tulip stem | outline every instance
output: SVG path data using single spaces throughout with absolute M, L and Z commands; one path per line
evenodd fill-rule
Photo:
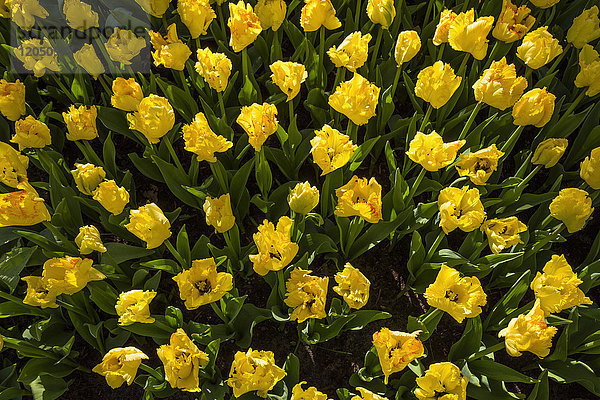
M 412 199 L 413 198 L 425 175 L 426 171 L 423 167 L 421 170 L 419 174 L 415 180 L 409 192 L 408 199 Z
M 429 119 L 433 109 L 433 107 L 430 103 L 420 126 L 419 131 L 424 133 L 423 131 L 429 121 Z
M 440 49 L 438 53 L 436 58 L 437 60 L 441 60 L 445 49 L 446 43 L 442 43 L 440 46 Z
M 360 26 L 359 25 L 360 21 L 360 17 L 362 5 L 362 0 L 356 0 L 355 22 L 355 30 L 360 30 Z
M 179 253 L 173 246 L 168 239 L 164 241 L 165 245 L 169 251 L 176 259 L 179 262 L 181 270 L 176 271 L 180 273 L 186 263 L 183 259 Z
M 321 25 L 320 30 L 319 55 L 318 76 L 320 87 L 324 89 L 326 85 L 326 79 L 324 71 L 324 65 L 325 43 L 325 27 Z
M 425 258 L 425 261 L 429 261 L 433 256 L 433 255 L 437 249 L 443 239 L 446 235 L 444 231 L 442 230 L 441 230 L 428 252 Z
M 391 92 L 390 94 L 391 94 L 392 103 L 393 103 L 393 99 L 395 95 L 396 90 L 399 82 L 399 80 L 402 74 L 402 65 L 400 65 L 397 69 L 394 79 Z
M 242 51 L 242 66 L 243 76 L 242 85 L 243 85 L 248 75 L 248 63 L 247 48 L 244 48 Z
M 503 349 L 505 346 L 505 342 L 501 342 L 496 344 L 474 354 L 468 358 L 468 361 L 473 361 L 483 357 L 487 355 Z
M 226 108 L 225 108 L 223 96 L 222 92 L 219 91 L 217 92 L 219 104 L 221 112 L 222 119 L 226 122 L 227 122 Z
M 519 190 L 523 188 L 539 171 L 542 167 L 541 163 L 540 165 L 536 165 L 536 167 L 519 183 L 515 189 L 515 192 L 519 193 Z
M 353 123 L 349 118 L 348 122 L 346 135 L 351 139 L 354 144 L 358 143 L 357 142 L 358 126 Z
M 112 91 L 108 84 L 109 83 L 104 80 L 106 79 L 104 74 L 103 74 L 99 76 L 99 79 L 98 79 L 105 91 L 109 97 L 109 100 L 112 95 Z
M 189 88 L 188 84 L 185 77 L 184 72 L 179 70 L 176 72 L 179 77 L 182 86 L 186 93 L 187 94 L 192 98 Z
M 217 8 L 220 26 L 223 33 L 226 37 L 226 31 L 224 17 L 222 7 L 224 6 L 221 4 L 222 5 L 217 5 Z
M 499 41 L 496 41 L 490 53 L 483 69 L 488 69 L 492 62 L 496 60 L 494 60 L 495 53 L 496 53 L 499 46 Z
M 516 128 L 509 138 L 504 144 L 501 148 L 500 151 L 504 153 L 503 157 L 501 158 L 505 158 L 512 149 L 520 136 L 524 128 L 525 127 L 521 125 Z
M 380 25 L 379 28 L 374 48 L 372 55 L 371 62 L 369 70 L 369 75 L 374 76 L 375 69 L 376 63 L 378 56 L 379 50 L 381 43 L 383 33 L 383 29 Z
M 562 117 L 560 119 L 557 125 L 564 119 L 568 117 L 575 109 L 584 97 L 586 92 L 584 89 L 579 95 L 573 102 Z
M 278 291 L 282 300 L 285 298 L 286 290 L 284 273 L 283 269 L 277 271 L 277 277 Z
M 160 381 L 163 381 L 164 379 L 158 372 L 151 367 L 146 365 L 143 363 L 141 363 L 139 367 L 139 368 L 148 373 L 155 378 Z
M 572 43 L 568 43 L 565 47 L 561 54 L 558 56 L 550 68 L 546 73 L 546 76 L 552 74 L 564 57 L 565 56 L 572 45 Z
M 66 95 L 71 102 L 71 103 L 75 104 L 77 101 L 71 92 L 71 90 L 68 90 L 64 85 L 60 79 L 55 74 L 51 73 L 49 73 L 49 74 L 60 88 L 62 92 Z
M 338 67 L 336 72 L 336 76 L 332 90 L 333 91 L 335 91 L 338 86 L 340 82 L 345 80 L 345 73 L 346 71 L 344 67 Z
M 463 74 L 466 78 L 466 66 L 470 53 L 466 53 L 460 65 L 458 70 L 458 74 L 459 76 L 463 76 Z
M 475 118 L 480 110 L 482 108 L 483 104 L 482 102 L 478 102 L 472 111 L 458 138 L 458 140 L 462 140 L 462 139 L 466 138 L 467 135 L 470 128 L 473 123 Z
M 290 125 L 292 121 L 294 116 L 294 110 L 293 99 L 292 99 L 288 101 L 288 105 L 289 117 Z
M 214 301 L 210 303 L 211 307 L 213 310 L 222 321 L 227 324 L 228 322 L 229 324 L 229 320 L 219 307 L 216 304 Z

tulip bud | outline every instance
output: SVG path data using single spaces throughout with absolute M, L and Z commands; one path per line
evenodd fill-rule
M 103 244 L 98 229 L 92 225 L 87 225 L 79 228 L 79 233 L 74 240 L 79 249 L 81 254 L 89 254 L 93 251 L 97 251 L 104 254 L 107 250 Z
M 214 228 L 216 232 L 224 233 L 231 229 L 235 223 L 235 217 L 232 212 L 230 198 L 230 194 L 228 193 L 216 198 L 208 197 L 207 196 L 203 205 L 203 209 L 206 214 L 206 223 Z
M 535 88 L 526 93 L 517 101 L 513 107 L 512 114 L 514 121 L 513 123 L 520 126 L 533 125 L 540 128 L 547 124 L 550 120 L 554 111 L 554 106 L 556 97 L 552 94 L 546 91 L 546 88 Z
M 575 86 L 579 88 L 588 87 L 587 91 L 585 92 L 587 96 L 592 97 L 599 93 L 600 93 L 600 55 L 591 45 L 585 44 L 579 54 L 579 59 L 580 71 L 576 77 L 575 82 Z
M 600 20 L 598 16 L 599 12 L 599 8 L 595 5 L 589 9 L 584 11 L 574 19 L 572 25 L 567 32 L 567 41 L 573 44 L 576 48 L 581 49 L 586 44 L 600 37 Z
M 551 7 L 558 3 L 561 0 L 531 0 L 531 3 L 535 5 L 535 6 L 543 9 Z
M 170 0 L 135 0 L 145 12 L 155 17 L 160 19 L 169 7 Z
M 160 246 L 166 240 L 171 236 L 170 223 L 160 208 L 155 203 L 150 203 L 135 210 L 130 210 L 130 220 L 129 224 L 125 225 L 126 229 L 145 242 L 148 249 L 153 249 Z
M 541 27 L 527 34 L 524 38 L 522 43 L 517 49 L 517 57 L 521 59 L 526 65 L 533 69 L 537 69 L 549 63 L 556 57 L 561 54 L 563 50 L 558 41 L 548 32 L 547 27 Z
M 210 5 L 209 0 L 179 0 L 177 6 L 177 10 L 183 23 L 184 23 L 190 32 L 192 39 L 196 39 L 201 35 L 206 35 L 209 26 L 216 17 L 216 13 Z
M 87 107 L 83 105 L 76 109 L 74 105 L 70 105 L 68 112 L 63 112 L 62 115 L 68 130 L 66 137 L 67 139 L 72 141 L 79 140 L 91 140 L 98 137 L 97 127 L 96 126 L 97 110 L 96 106 Z
M 139 131 L 146 137 L 149 143 L 154 144 L 158 143 L 162 137 L 172 129 L 175 123 L 175 118 L 174 111 L 168 100 L 163 97 L 152 94 L 143 99 L 140 103 L 136 111 L 127 115 L 130 129 Z
M 376 110 L 379 99 L 380 88 L 370 82 L 359 74 L 355 72 L 353 78 L 348 81 L 340 83 L 333 94 L 329 96 L 329 104 L 333 109 L 349 118 L 355 125 L 365 125 L 371 117 L 376 116 Z
M 129 201 L 129 194 L 124 187 L 119 187 L 114 180 L 106 180 L 108 181 L 101 182 L 93 193 L 93 199 L 97 201 L 108 211 L 114 215 L 120 215 Z
M 281 89 L 283 93 L 287 95 L 287 101 L 289 101 L 296 97 L 300 90 L 301 84 L 305 81 L 308 75 L 303 64 L 292 62 L 277 61 L 270 65 L 270 69 L 272 72 L 271 78 L 276 85 Z
M 45 8 L 41 6 L 38 0 L 23 0 L 19 1 L 10 1 L 8 8 L 10 8 L 7 16 L 24 31 L 30 31 L 36 21 L 35 18 L 45 19 L 49 15 Z
M 234 52 L 239 52 L 254 42 L 258 36 L 262 31 L 262 27 L 259 18 L 254 12 L 252 6 L 249 4 L 245 4 L 243 0 L 239 0 L 237 4 L 229 3 L 230 16 L 228 22 L 228 27 L 230 28 L 231 34 L 229 45 L 232 47 Z
M 308 181 L 303 183 L 298 183 L 289 194 L 287 199 L 291 210 L 299 214 L 307 214 L 316 207 L 319 201 L 319 192 L 317 188 L 311 185 Z
M 300 22 L 301 26 L 305 32 L 310 32 L 319 30 L 322 25 L 328 30 L 332 30 L 341 27 L 341 22 L 336 16 L 336 11 L 331 2 L 331 0 L 304 0 L 305 4 L 301 11 L 301 17 Z
M 25 118 L 15 122 L 15 134 L 10 141 L 18 144 L 20 150 L 28 148 L 42 148 L 51 144 L 51 136 L 50 131 L 47 125 L 30 115 Z
M 103 168 L 92 164 L 85 164 L 75 163 L 75 170 L 71 170 L 71 173 L 75 181 L 77 187 L 80 192 L 87 195 L 92 195 L 98 186 L 105 178 L 106 174 Z
M 551 138 L 545 140 L 538 145 L 531 159 L 532 164 L 538 165 L 542 165 L 546 168 L 550 168 L 556 165 L 564 153 L 568 145 L 568 140 L 562 138 L 554 139 L 556 138 Z
M 78 65 L 82 67 L 89 74 L 96 78 L 101 74 L 105 72 L 104 66 L 98 57 L 94 48 L 91 44 L 84 44 L 81 49 L 73 54 L 74 58 Z
M 284 0 L 259 0 L 254 9 L 260 21 L 263 30 L 266 30 L 270 28 L 274 31 L 277 31 L 280 27 L 285 19 L 287 8 L 286 4 Z
M 113 107 L 125 111 L 136 111 L 143 98 L 143 94 L 141 86 L 132 78 L 126 79 L 121 77 L 117 77 L 112 84 L 113 95 L 111 97 L 111 103 Z
M 445 105 L 459 87 L 462 79 L 460 76 L 456 76 L 451 66 L 441 61 L 436 62 L 431 66 L 420 71 L 417 77 L 417 81 L 415 87 L 415 95 L 420 98 L 431 104 L 432 107 L 438 109 Z
M 146 47 L 146 40 L 142 37 L 137 37 L 131 30 L 123 30 L 119 28 L 115 28 L 114 31 L 105 44 L 105 47 L 108 54 L 112 61 L 121 63 L 126 65 L 130 65 L 132 64 L 131 60 L 139 54 L 142 49 Z
M 549 206 L 550 212 L 553 217 L 563 222 L 567 228 L 569 233 L 573 233 L 582 229 L 594 210 L 592 207 L 592 201 L 587 191 L 575 188 L 567 188 L 561 190 L 558 196 L 554 198 Z
M 63 12 L 65 15 L 68 25 L 75 30 L 84 31 L 90 28 L 99 27 L 98 18 L 98 13 L 92 10 L 90 5 L 79 0 L 65 0 L 63 4 Z
M 4 79 L 0 79 L 0 111 L 9 121 L 15 121 L 21 117 L 21 116 L 26 114 L 25 99 L 25 86 L 19 79 L 15 83 L 8 82 Z
M 393 22 L 396 15 L 396 11 L 394 5 L 394 0 L 369 0 L 367 6 L 367 14 L 370 20 L 375 24 L 381 24 L 382 29 L 388 29 Z
M 595 147 L 591 152 L 590 156 L 586 157 L 582 162 L 580 168 L 580 177 L 591 187 L 596 190 L 600 190 L 600 147 Z
M 421 47 L 421 41 L 417 32 L 415 31 L 404 31 L 399 34 L 395 48 L 395 59 L 399 68 L 403 63 L 408 62 L 414 58 L 419 51 Z

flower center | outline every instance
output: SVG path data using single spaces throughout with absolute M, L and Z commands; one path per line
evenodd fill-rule
M 198 290 L 201 295 L 209 292 L 212 290 L 212 286 L 209 280 L 205 278 L 205 280 L 194 282 L 193 286 Z

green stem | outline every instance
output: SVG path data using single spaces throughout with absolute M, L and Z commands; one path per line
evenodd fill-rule
M 494 60 L 495 53 L 496 53 L 499 46 L 499 41 L 496 41 L 490 53 L 483 69 L 488 69 L 492 62 L 496 60 Z
M 182 71 L 177 70 L 177 75 L 178 75 L 184 90 L 185 90 L 186 94 L 187 94 L 192 98 L 189 88 L 189 86 L 186 79 L 183 71 L 181 70 Z
M 518 126 L 505 143 L 500 150 L 501 152 L 505 153 L 503 157 L 506 157 L 508 152 L 514 147 L 514 145 L 520 136 L 524 128 L 524 126 Z
M 112 97 L 112 90 L 108 84 L 108 83 L 106 80 L 106 76 L 103 74 L 99 76 L 99 79 L 98 79 L 109 98 Z
M 579 95 L 573 102 L 562 117 L 560 119 L 557 125 L 561 123 L 560 122 L 571 114 L 584 97 L 586 92 L 584 89 Z
M 214 301 L 210 303 L 211 307 L 213 310 L 222 321 L 227 324 L 228 322 L 229 324 L 229 320 L 219 307 L 217 305 Z
M 71 102 L 71 103 L 75 104 L 77 101 L 76 99 L 71 92 L 71 90 L 68 90 L 64 85 L 60 79 L 55 74 L 51 73 L 49 73 L 49 74 L 57 84 L 60 88 L 62 92 L 66 95 Z
M 346 135 L 351 138 L 350 139 L 355 145 L 357 142 L 358 126 L 353 123 L 349 118 L 348 122 Z
M 466 77 L 466 67 L 467 61 L 470 55 L 470 53 L 466 53 L 459 67 L 458 71 L 458 75 Z
M 243 77 L 242 84 L 244 83 L 248 75 L 248 63 L 247 48 L 244 48 L 242 51 L 242 65 Z
M 336 76 L 332 90 L 334 92 L 340 83 L 341 82 L 345 80 L 345 73 L 346 71 L 344 67 L 338 67 L 336 72 Z
M 293 99 L 292 99 L 288 101 L 288 107 L 289 117 L 290 125 L 294 116 L 294 108 Z
M 148 373 L 159 381 L 163 381 L 164 378 L 155 370 L 149 366 L 148 366 L 143 363 L 141 363 L 139 367 L 139 368 Z
M 183 259 L 179 253 L 173 246 L 168 239 L 163 242 L 169 251 L 177 260 L 180 264 L 180 267 L 183 268 L 183 266 L 187 264 L 186 263 Z M 180 272 L 182 271 L 178 271 L 176 272 Z
M 550 68 L 546 73 L 546 76 L 552 74 L 567 53 L 570 48 L 572 45 L 572 43 L 568 43 L 563 50 L 563 51 L 556 59 Z
M 277 280 L 278 290 L 281 299 L 284 299 L 286 294 L 285 280 L 284 273 L 283 269 L 278 271 L 277 272 Z
M 222 9 L 223 5 L 217 5 L 217 8 L 216 6 L 218 13 L 219 21 L 221 29 L 221 30 L 226 37 L 226 31 L 224 17 Z
M 360 26 L 359 25 L 360 21 L 360 17 L 362 5 L 362 0 L 355 0 L 356 2 L 355 21 L 355 30 L 360 30 Z
M 391 96 L 392 102 L 393 104 L 393 99 L 395 95 L 396 90 L 399 82 L 399 80 L 402 74 L 402 65 L 399 65 L 395 74 L 391 92 Z
M 379 50 L 381 43 L 383 31 L 383 29 L 380 24 L 379 28 L 374 48 L 369 69 L 369 74 L 374 74 L 375 67 L 376 65 L 376 61 L 378 57 Z
M 443 230 L 441 230 L 431 247 L 427 253 L 425 260 L 426 261 L 430 260 L 437 249 L 439 245 L 445 236 L 446 236 Z
M 421 170 L 415 181 L 410 189 L 408 197 L 408 199 L 412 199 L 413 198 L 425 175 L 426 171 L 423 167 Z
M 437 60 L 441 60 L 446 46 L 446 43 L 442 43 L 440 46 L 440 50 L 437 55 Z
M 505 342 L 501 342 L 496 344 L 474 354 L 468 358 L 468 361 L 473 361 L 483 357 L 487 355 L 503 349 L 505 346 Z
M 221 112 L 222 119 L 226 121 L 224 122 L 227 122 L 226 108 L 225 108 L 223 96 L 222 92 L 219 91 L 217 92 L 219 105 Z M 230 140 L 233 138 L 229 137 L 228 139 Z
M 318 79 L 319 81 L 320 87 L 324 89 L 326 86 L 326 77 L 324 71 L 324 65 L 325 43 L 325 27 L 321 25 L 320 30 L 319 55 Z
M 420 127 L 419 130 L 420 132 L 424 133 L 423 131 L 429 121 L 429 119 L 433 109 L 433 107 L 430 103 L 425 114 Z
M 482 102 L 478 102 L 475 107 L 472 111 L 471 114 L 468 119 L 459 136 L 458 140 L 462 140 L 463 139 L 467 136 L 468 132 L 476 117 L 481 108 L 482 108 L 483 104 Z

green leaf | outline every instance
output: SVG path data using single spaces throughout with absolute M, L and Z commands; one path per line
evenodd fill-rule
M 483 333 L 483 329 L 480 316 L 473 318 L 468 318 L 465 327 L 464 331 L 460 339 L 455 343 L 454 343 L 450 349 L 448 359 L 452 362 L 461 359 L 466 359 L 471 355 L 475 353 L 479 350 Z
M 109 263 L 106 256 L 110 256 L 117 264 L 130 260 L 139 259 L 154 253 L 154 250 L 140 247 L 136 246 L 132 246 L 120 243 L 116 243 L 106 243 L 105 245 L 107 252 L 101 255 L 101 259 L 100 263 Z
M 531 272 L 529 271 L 525 271 L 511 288 L 493 308 L 485 321 L 484 326 L 486 330 L 494 328 L 500 328 L 496 325 L 504 318 L 517 309 L 521 300 L 529 288 L 529 279 Z
M 19 282 L 20 278 L 20 274 L 33 254 L 37 250 L 37 246 L 32 247 L 16 248 L 4 254 L 0 259 L 0 279 L 9 289 L 9 293 L 13 293 Z
M 118 296 L 117 292 L 111 285 L 104 281 L 89 282 L 87 286 L 91 292 L 90 299 L 103 311 L 109 314 L 113 315 L 117 315 L 115 308 Z
M 481 374 L 489 379 L 493 379 L 498 381 L 507 382 L 536 383 L 538 382 L 538 380 L 527 376 L 511 368 L 487 358 L 482 358 L 477 360 L 469 362 L 469 369 L 473 372 Z

